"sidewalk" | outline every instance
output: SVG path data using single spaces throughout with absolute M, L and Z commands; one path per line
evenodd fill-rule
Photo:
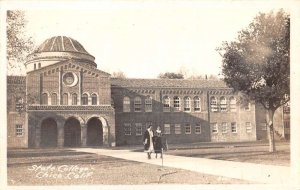
M 201 173 L 232 178 L 240 179 L 250 181 L 254 183 L 260 183 L 283 184 L 288 184 L 290 177 L 290 167 L 258 164 L 227 161 L 207 159 L 203 158 L 197 158 L 187 157 L 168 155 L 164 155 L 163 166 L 183 169 L 197 172 Z M 77 149 L 71 149 L 76 151 L 94 153 L 107 156 L 140 162 L 157 165 L 162 165 L 162 160 L 153 158 L 149 160 L 146 157 L 146 153 L 142 152 L 133 152 L 129 150 L 111 150 L 107 149 L 85 148 L 79 148 Z

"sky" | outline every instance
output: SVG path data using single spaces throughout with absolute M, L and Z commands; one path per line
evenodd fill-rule
M 288 12 L 288 7 L 280 2 L 271 4 L 266 1 L 167 1 L 163 2 L 157 1 L 128 1 L 124 2 L 118 1 L 103 1 L 93 6 L 85 4 L 79 8 L 75 6 L 66 6 L 34 8 L 30 7 L 26 10 L 27 28 L 28 35 L 32 36 L 37 46 L 47 39 L 56 36 L 67 36 L 79 41 L 88 52 L 96 58 L 97 68 L 110 73 L 121 71 L 129 78 L 156 78 L 160 73 L 169 72 L 183 72 L 187 75 L 217 75 L 221 73 L 222 58 L 215 49 L 221 46 L 223 41 L 234 41 L 238 32 L 249 25 L 249 24 L 259 12 L 267 12 L 281 8 Z

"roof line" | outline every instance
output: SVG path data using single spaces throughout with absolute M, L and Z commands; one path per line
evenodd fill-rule
M 56 35 L 53 40 L 52 45 L 50 49 L 50 52 L 52 50 L 56 39 Z
M 62 46 L 62 51 L 65 51 L 63 39 L 63 36 L 61 36 Z
M 67 37 L 71 43 L 71 44 L 76 51 L 79 52 L 75 47 L 72 41 L 69 37 Z

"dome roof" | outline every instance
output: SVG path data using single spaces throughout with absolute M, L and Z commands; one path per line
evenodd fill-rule
M 45 41 L 36 49 L 34 53 L 47 52 L 73 52 L 86 54 L 90 55 L 89 54 L 79 42 L 69 37 L 63 36 L 56 36 L 51 38 L 50 38 Z

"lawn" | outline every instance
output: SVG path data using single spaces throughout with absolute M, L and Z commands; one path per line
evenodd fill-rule
M 216 143 L 208 144 L 186 145 L 187 146 L 182 145 L 176 146 L 177 145 L 172 145 L 170 150 L 166 153 L 168 154 L 180 156 L 197 157 L 213 159 L 222 160 L 253 163 L 275 165 L 290 166 L 290 147 L 289 143 L 285 142 L 277 142 L 276 145 L 277 151 L 273 153 L 268 152 L 268 142 L 253 142 L 255 143 L 249 142 L 251 143 L 226 143 L 222 144 Z
M 8 172 L 8 185 L 62 185 L 95 184 L 115 185 L 124 184 L 136 185 L 141 184 L 233 184 L 241 183 L 244 184 L 250 182 L 239 180 L 216 176 L 208 175 L 190 171 L 172 168 L 156 166 L 148 164 L 94 154 L 81 152 L 76 152 L 66 149 L 9 149 L 7 162 Z

